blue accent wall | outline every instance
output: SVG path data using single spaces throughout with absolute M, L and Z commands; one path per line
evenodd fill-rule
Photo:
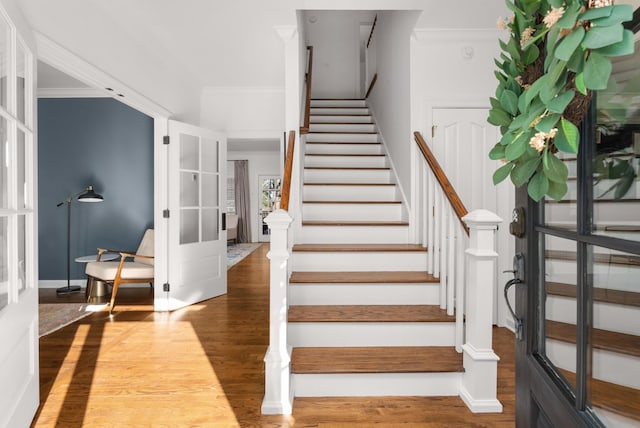
M 38 100 L 38 156 L 39 280 L 66 280 L 67 205 L 55 206 L 69 195 L 83 191 L 86 186 L 93 185 L 95 191 L 105 197 L 102 203 L 82 203 L 74 199 L 71 206 L 71 280 L 84 278 L 84 264 L 72 261 L 77 257 L 96 253 L 97 247 L 135 251 L 145 229 L 153 227 L 153 166 L 153 119 L 111 98 L 90 98 L 54 99 L 43 98 Z

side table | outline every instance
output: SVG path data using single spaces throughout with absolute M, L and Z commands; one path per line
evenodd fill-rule
M 108 294 L 106 284 L 102 281 L 94 280 L 90 279 L 87 279 L 87 283 L 85 291 L 85 296 L 88 302 L 96 298 L 104 296 Z M 97 253 L 92 255 L 88 255 L 75 258 L 74 261 L 78 263 L 87 263 L 96 261 L 97 257 Z M 111 261 L 119 258 L 121 254 L 109 252 L 104 252 L 101 257 L 101 261 Z M 90 281 L 93 281 L 93 285 L 94 286 L 90 287 Z

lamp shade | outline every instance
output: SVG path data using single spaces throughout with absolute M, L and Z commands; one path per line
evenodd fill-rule
M 103 197 L 103 196 L 98 194 L 94 191 L 92 186 L 91 185 L 87 187 L 86 191 L 78 196 L 78 201 L 83 202 L 102 202 L 104 198 Z

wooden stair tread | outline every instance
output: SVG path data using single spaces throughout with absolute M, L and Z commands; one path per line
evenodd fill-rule
M 320 170 L 390 170 L 390 168 L 388 167 L 339 167 L 333 166 L 321 167 L 317 166 L 309 167 L 305 166 L 305 169 Z
M 454 347 L 441 347 L 324 347 L 294 348 L 291 357 L 291 369 L 292 373 L 309 374 L 332 373 L 401 373 L 438 372 L 464 372 L 462 353 L 456 352 Z
M 640 420 L 640 390 L 597 379 L 590 379 L 590 386 L 591 390 L 590 399 L 592 406 L 601 408 L 626 417 L 631 419 Z M 575 385 L 576 381 L 575 373 L 562 369 L 558 369 L 569 381 Z
M 291 274 L 289 282 L 292 284 L 327 283 L 393 283 L 430 283 L 439 282 L 439 278 L 436 278 L 424 271 L 384 271 L 374 272 L 366 271 L 344 272 L 328 272 L 322 271 L 318 272 L 300 271 L 295 271 Z
M 386 204 L 384 205 L 391 204 L 401 204 L 401 201 L 361 201 L 357 200 L 339 201 L 333 201 L 315 200 L 313 201 L 303 201 L 303 203 L 308 204 Z
M 357 101 L 361 102 L 367 100 L 364 98 L 333 98 L 330 97 L 326 98 L 311 98 L 311 101 Z
M 640 256 L 621 254 L 594 254 L 593 259 L 594 263 L 599 263 L 615 265 L 636 266 L 640 266 Z M 576 261 L 576 253 L 572 251 L 556 250 L 546 250 L 545 255 L 547 259 L 551 259 L 572 261 Z
M 297 244 L 293 246 L 293 252 L 426 252 L 427 248 L 417 244 Z
M 638 336 L 599 329 L 592 329 L 592 348 L 624 354 L 636 357 L 640 357 L 640 336 Z M 553 339 L 569 343 L 576 344 L 576 325 L 549 320 L 546 320 L 546 326 L 547 338 Z
M 357 114 L 351 113 L 347 114 L 343 114 L 317 113 L 313 113 L 309 115 L 312 116 L 341 116 L 354 117 L 361 116 L 361 117 L 368 116 L 372 116 L 369 114 L 363 113 Z M 313 108 L 328 108 L 326 107 L 310 107 Z M 355 107 L 358 108 L 368 108 L 366 107 Z M 354 107 L 350 107 L 348 108 L 352 108 Z M 318 122 L 321 123 L 323 122 Z
M 640 293 L 618 290 L 594 287 L 593 292 L 595 301 L 630 306 L 640 307 Z M 576 298 L 577 294 L 576 286 L 572 284 L 568 284 L 553 282 L 546 282 L 546 289 L 548 294 L 566 297 Z
M 329 153 L 331 154 L 325 153 L 306 153 L 305 156 L 310 156 L 317 157 L 315 156 L 336 157 L 384 157 L 387 155 L 383 154 L 370 154 L 348 153 Z
M 379 145 L 382 143 L 378 142 L 345 142 L 339 141 L 341 142 L 331 141 L 319 142 L 315 141 L 317 142 L 308 142 L 304 143 L 307 145 L 312 144 L 327 144 L 348 145 Z
M 455 317 L 447 315 L 445 310 L 441 309 L 438 305 L 317 305 L 289 306 L 288 322 L 455 322 Z
M 310 183 L 303 183 L 304 186 L 395 186 L 395 183 L 364 183 L 344 182 L 333 183 L 325 182 L 324 183 L 318 182 L 312 182 Z
M 408 226 L 408 222 L 402 221 L 303 221 L 302 224 L 304 226 L 355 226 L 359 227 L 374 226 Z
M 347 131 L 342 130 L 338 131 L 309 131 L 308 134 L 369 134 L 373 135 L 379 133 L 376 131 Z
M 373 123 L 369 122 L 310 122 L 310 125 L 332 125 L 330 126 L 339 125 L 373 125 Z M 336 116 L 343 116 L 341 115 L 333 115 Z

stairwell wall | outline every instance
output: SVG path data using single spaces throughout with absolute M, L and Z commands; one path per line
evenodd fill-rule
M 399 182 L 397 182 L 403 194 L 408 195 L 411 191 L 411 149 L 412 139 L 411 116 L 410 57 L 410 39 L 416 21 L 419 15 L 418 11 L 384 11 L 378 13 L 378 18 L 375 30 L 377 67 L 378 79 L 368 99 L 368 103 L 375 117 L 379 131 L 382 136 Z

